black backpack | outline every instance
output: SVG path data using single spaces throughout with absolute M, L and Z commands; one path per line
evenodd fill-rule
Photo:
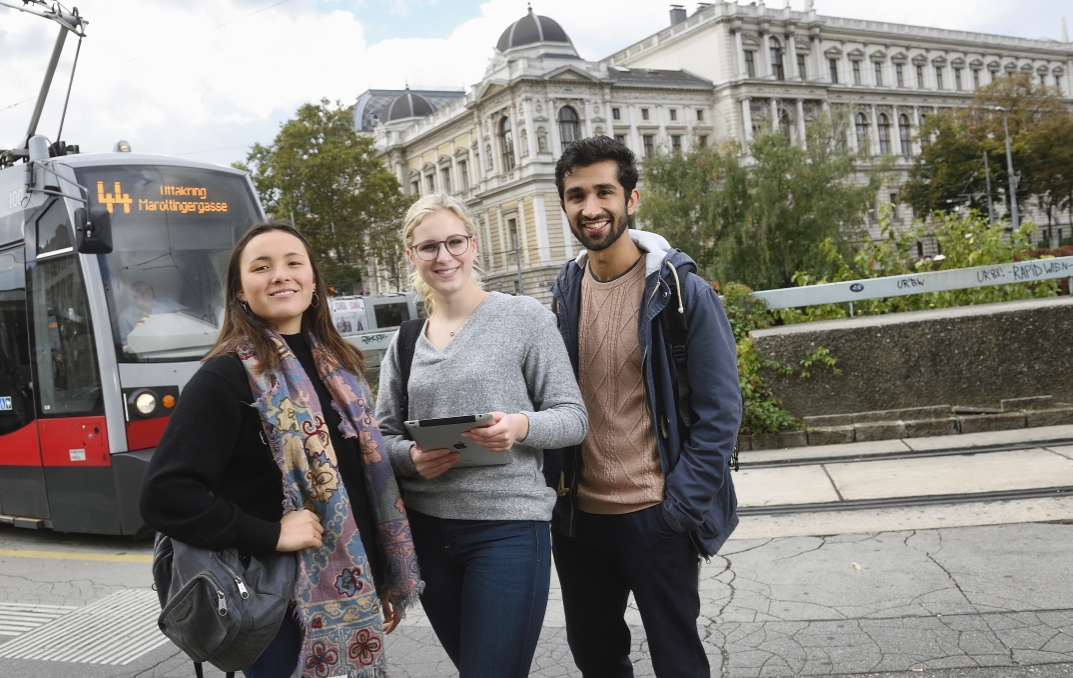
M 202 662 L 209 662 L 232 678 L 235 672 L 253 664 L 275 637 L 288 610 L 294 587 L 297 564 L 294 553 L 274 553 L 266 557 L 243 557 L 234 549 L 216 551 L 194 547 L 158 534 L 153 557 L 153 579 L 162 609 L 158 622 L 161 631 L 193 660 L 198 678 L 203 677 Z
M 402 387 L 402 396 L 400 402 L 401 406 L 402 420 L 406 420 L 409 415 L 408 380 L 410 375 L 414 351 L 418 338 L 423 330 L 425 319 L 405 320 L 398 329 L 398 335 L 397 349 L 399 362 L 400 380 Z

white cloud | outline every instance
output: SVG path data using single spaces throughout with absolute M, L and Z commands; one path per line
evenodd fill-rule
M 480 5 L 480 16 L 460 23 L 443 39 L 390 39 L 368 46 L 362 25 L 350 9 L 382 11 L 391 22 L 406 21 L 399 15 L 427 10 L 431 0 L 292 0 L 273 6 L 273 0 L 80 0 L 79 9 L 90 21 L 76 77 L 63 137 L 87 150 L 110 150 L 117 139 L 126 138 L 137 151 L 174 154 L 223 163 L 242 159 L 252 142 L 270 143 L 279 127 L 301 104 L 325 98 L 351 103 L 366 88 L 401 88 L 405 81 L 414 86 L 470 86 L 480 80 L 500 33 L 524 12 L 524 3 L 514 0 L 490 0 Z M 0 71 L 6 74 L 0 95 L 0 147 L 16 142 L 23 134 L 58 28 L 40 19 L 0 7 Z M 1056 0 L 986 3 L 903 0 L 899 3 L 862 3 L 858 0 L 818 0 L 817 9 L 824 14 L 995 32 L 1017 25 L 1011 17 L 1040 15 L 1041 25 L 1055 26 Z M 667 3 L 650 1 L 625 5 L 612 0 L 540 0 L 535 11 L 560 21 L 583 58 L 600 59 L 668 25 Z M 75 41 L 69 40 L 40 131 L 50 137 L 55 135 Z M 798 10 L 805 0 L 792 0 Z

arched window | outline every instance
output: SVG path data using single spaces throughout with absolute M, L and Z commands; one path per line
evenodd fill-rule
M 781 80 L 785 80 L 785 73 L 783 59 L 783 51 L 781 45 L 777 39 L 771 37 L 770 42 L 770 56 L 772 72 L 776 79 Z
M 781 132 L 788 142 L 792 143 L 792 122 L 789 113 L 784 109 L 779 109 L 778 114 L 778 124 Z
M 560 137 L 564 148 L 570 143 L 579 138 L 579 118 L 577 112 L 571 106 L 564 106 L 559 111 L 558 119 L 559 125 Z
M 903 114 L 899 116 L 899 135 L 902 155 L 908 158 L 911 154 L 911 131 L 909 119 L 907 115 Z
M 499 132 L 501 139 L 503 163 L 505 171 L 512 171 L 515 167 L 515 158 L 513 136 L 511 125 L 509 118 L 505 117 L 501 121 L 499 127 Z
M 858 150 L 866 153 L 870 153 L 868 128 L 868 121 L 866 116 L 862 113 L 857 113 L 855 117 L 856 135 Z
M 880 113 L 877 117 L 877 129 L 878 133 L 880 154 L 887 155 L 891 154 L 890 133 L 890 125 L 889 120 L 886 114 Z

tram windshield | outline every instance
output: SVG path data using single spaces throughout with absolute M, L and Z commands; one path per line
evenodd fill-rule
M 227 262 L 236 240 L 259 219 L 259 212 L 245 178 L 231 173 L 201 169 L 163 166 L 136 165 L 77 168 L 76 177 L 89 193 L 91 206 L 107 206 L 111 214 L 114 251 L 99 258 L 117 356 L 120 362 L 151 362 L 201 359 L 215 343 L 223 316 L 223 299 Z

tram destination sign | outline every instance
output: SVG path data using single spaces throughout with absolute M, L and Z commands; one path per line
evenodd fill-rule
M 227 213 L 229 206 L 227 199 L 216 199 L 209 186 L 197 186 L 139 182 L 125 186 L 121 180 L 112 181 L 98 180 L 96 184 L 96 202 L 113 214 L 130 214 L 136 212 L 165 212 L 185 214 Z

